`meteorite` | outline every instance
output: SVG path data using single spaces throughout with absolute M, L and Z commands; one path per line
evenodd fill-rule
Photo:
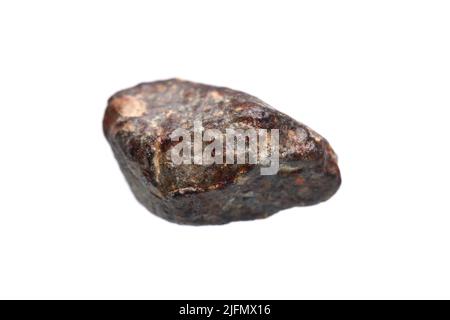
M 201 225 L 214 225 L 246 220 L 265 218 L 281 210 L 296 206 L 308 206 L 327 200 L 336 193 L 341 183 L 341 179 L 336 156 L 327 140 L 305 125 L 278 111 L 259 99 L 248 94 L 227 88 L 207 85 L 175 79 L 140 84 L 118 92 L 109 99 L 103 122 L 103 130 L 123 173 L 137 200 L 150 211 L 163 219 L 180 224 Z

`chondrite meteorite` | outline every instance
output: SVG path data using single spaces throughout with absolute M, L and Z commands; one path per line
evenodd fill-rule
M 311 129 L 278 111 L 259 99 L 245 93 L 225 88 L 206 85 L 175 79 L 140 84 L 118 92 L 109 99 L 103 122 L 104 133 L 137 200 L 154 214 L 169 221 L 181 224 L 202 225 L 224 224 L 235 221 L 265 218 L 285 208 L 311 205 L 327 200 L 338 190 L 341 180 L 336 155 L 326 140 Z

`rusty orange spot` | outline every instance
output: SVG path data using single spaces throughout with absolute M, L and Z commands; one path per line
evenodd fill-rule
M 305 181 L 303 177 L 297 177 L 295 181 L 295 184 L 298 185 L 302 185 L 306 182 Z

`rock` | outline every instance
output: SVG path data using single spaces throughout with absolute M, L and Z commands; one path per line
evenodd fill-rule
M 338 190 L 341 180 L 336 155 L 326 140 L 309 128 L 252 96 L 238 91 L 174 79 L 143 84 L 118 92 L 109 99 L 103 122 L 104 133 L 137 200 L 157 216 L 179 224 L 204 225 L 224 224 L 234 221 L 264 218 L 286 208 L 311 205 L 327 200 Z

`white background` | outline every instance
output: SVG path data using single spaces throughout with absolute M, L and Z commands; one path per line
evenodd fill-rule
M 0 298 L 311 298 L 450 298 L 449 122 L 450 92 L 450 2 L 443 1 L 129 1 L 1 1 L 0 6 Z M 289 209 L 265 220 L 212 227 L 187 227 L 168 223 L 147 212 L 133 197 L 102 134 L 101 122 L 107 98 L 118 90 L 143 82 L 173 77 L 229 87 L 253 94 L 326 136 L 338 154 L 344 183 L 338 193 L 327 202 L 313 207 Z

